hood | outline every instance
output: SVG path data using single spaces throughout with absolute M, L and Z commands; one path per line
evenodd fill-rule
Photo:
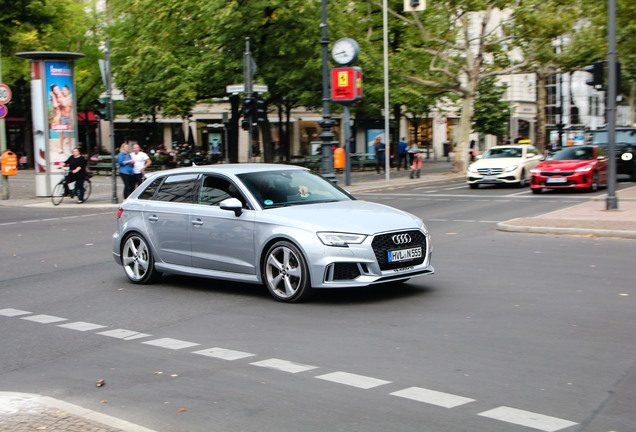
M 421 225 L 421 220 L 413 215 L 394 208 L 379 204 L 360 200 L 329 203 L 298 205 L 262 210 L 263 217 L 272 217 L 276 219 L 276 223 L 284 223 L 284 219 L 289 219 L 289 225 L 296 225 L 302 220 L 308 229 L 312 225 L 316 231 L 328 231 L 347 232 L 372 235 L 376 233 L 404 229 L 412 229 Z
M 471 164 L 470 166 L 477 169 L 480 168 L 505 168 L 509 166 L 515 165 L 519 165 L 524 163 L 526 159 L 522 158 L 492 158 L 484 159 L 482 158 Z
M 545 171 L 573 171 L 578 168 L 592 164 L 596 161 L 593 160 L 557 160 L 553 161 L 544 161 L 537 165 L 536 168 Z

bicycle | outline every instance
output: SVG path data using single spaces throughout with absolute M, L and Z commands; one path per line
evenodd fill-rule
M 73 188 L 68 187 L 66 180 L 66 176 L 70 170 L 68 168 L 64 168 L 64 177 L 55 185 L 51 194 L 51 199 L 54 206 L 60 205 L 65 197 L 73 198 L 77 196 L 77 191 L 75 190 L 76 182 Z M 92 189 L 92 185 L 90 179 L 93 175 L 88 172 L 84 181 L 84 203 L 88 200 Z M 64 193 L 67 188 L 69 191 L 68 193 Z

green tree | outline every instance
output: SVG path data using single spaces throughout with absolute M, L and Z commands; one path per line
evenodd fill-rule
M 473 126 L 473 130 L 480 133 L 500 136 L 506 133 L 506 126 L 510 113 L 508 104 L 502 100 L 506 87 L 497 85 L 495 77 L 489 77 L 482 80 L 479 84 L 477 97 L 474 108 Z

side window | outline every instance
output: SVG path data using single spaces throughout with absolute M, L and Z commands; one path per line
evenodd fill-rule
M 153 197 L 156 191 L 163 180 L 164 178 L 162 177 L 158 177 L 158 178 L 151 182 L 145 190 L 139 195 L 138 199 L 142 199 L 149 200 Z
M 202 185 L 199 192 L 199 196 L 197 201 L 199 204 L 208 205 L 219 206 L 221 201 L 230 198 L 236 198 L 240 200 L 245 208 L 246 201 L 235 186 L 229 181 L 223 178 L 212 176 L 206 176 L 203 180 Z
M 164 182 L 154 196 L 154 200 L 169 202 L 180 202 L 191 203 L 193 202 L 194 190 L 198 176 L 198 174 L 186 174 L 184 175 L 175 175 L 166 177 Z

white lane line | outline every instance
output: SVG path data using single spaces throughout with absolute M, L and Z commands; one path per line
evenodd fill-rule
M 295 373 L 304 372 L 310 370 L 316 369 L 319 367 L 279 359 L 273 358 L 267 360 L 251 363 L 249 364 L 256 366 L 287 372 L 291 373 Z
M 39 314 L 41 315 L 33 315 L 28 317 L 24 317 L 20 319 L 46 324 L 57 322 L 65 321 L 68 319 L 49 315 L 45 315 Z
M 2 316 L 13 317 L 23 315 L 32 314 L 32 312 L 25 311 L 17 309 L 10 308 L 0 309 L 0 315 Z
M 452 408 L 475 401 L 474 399 L 459 396 L 423 388 L 415 387 L 411 387 L 396 392 L 390 393 L 392 395 L 417 401 L 447 408 Z
M 217 347 L 213 347 L 215 348 L 206 349 L 192 352 L 193 354 L 197 354 L 220 359 L 231 361 L 254 356 L 257 354 L 255 354 L 238 351 L 231 350 Z
M 201 344 L 170 338 L 162 338 L 158 339 L 147 341 L 141 343 L 169 349 L 176 350 L 186 348 L 188 348 L 199 345 Z
M 111 337 L 124 340 L 130 340 L 148 337 L 153 336 L 150 334 L 142 333 L 134 331 L 123 329 L 113 329 L 115 330 L 110 330 L 97 333 L 97 334 Z
M 79 321 L 77 322 L 72 322 L 72 323 L 57 325 L 60 327 L 80 331 L 89 331 L 98 329 L 107 327 L 106 326 L 97 324 L 90 323 L 86 322 Z
M 547 432 L 554 432 L 576 425 L 577 423 L 562 419 L 531 412 L 503 406 L 477 414 L 481 416 L 510 423 L 529 427 Z
M 343 372 L 335 372 L 315 377 L 316 378 L 363 389 L 368 389 L 391 383 L 391 381 L 387 381 L 370 377 L 354 374 Z

